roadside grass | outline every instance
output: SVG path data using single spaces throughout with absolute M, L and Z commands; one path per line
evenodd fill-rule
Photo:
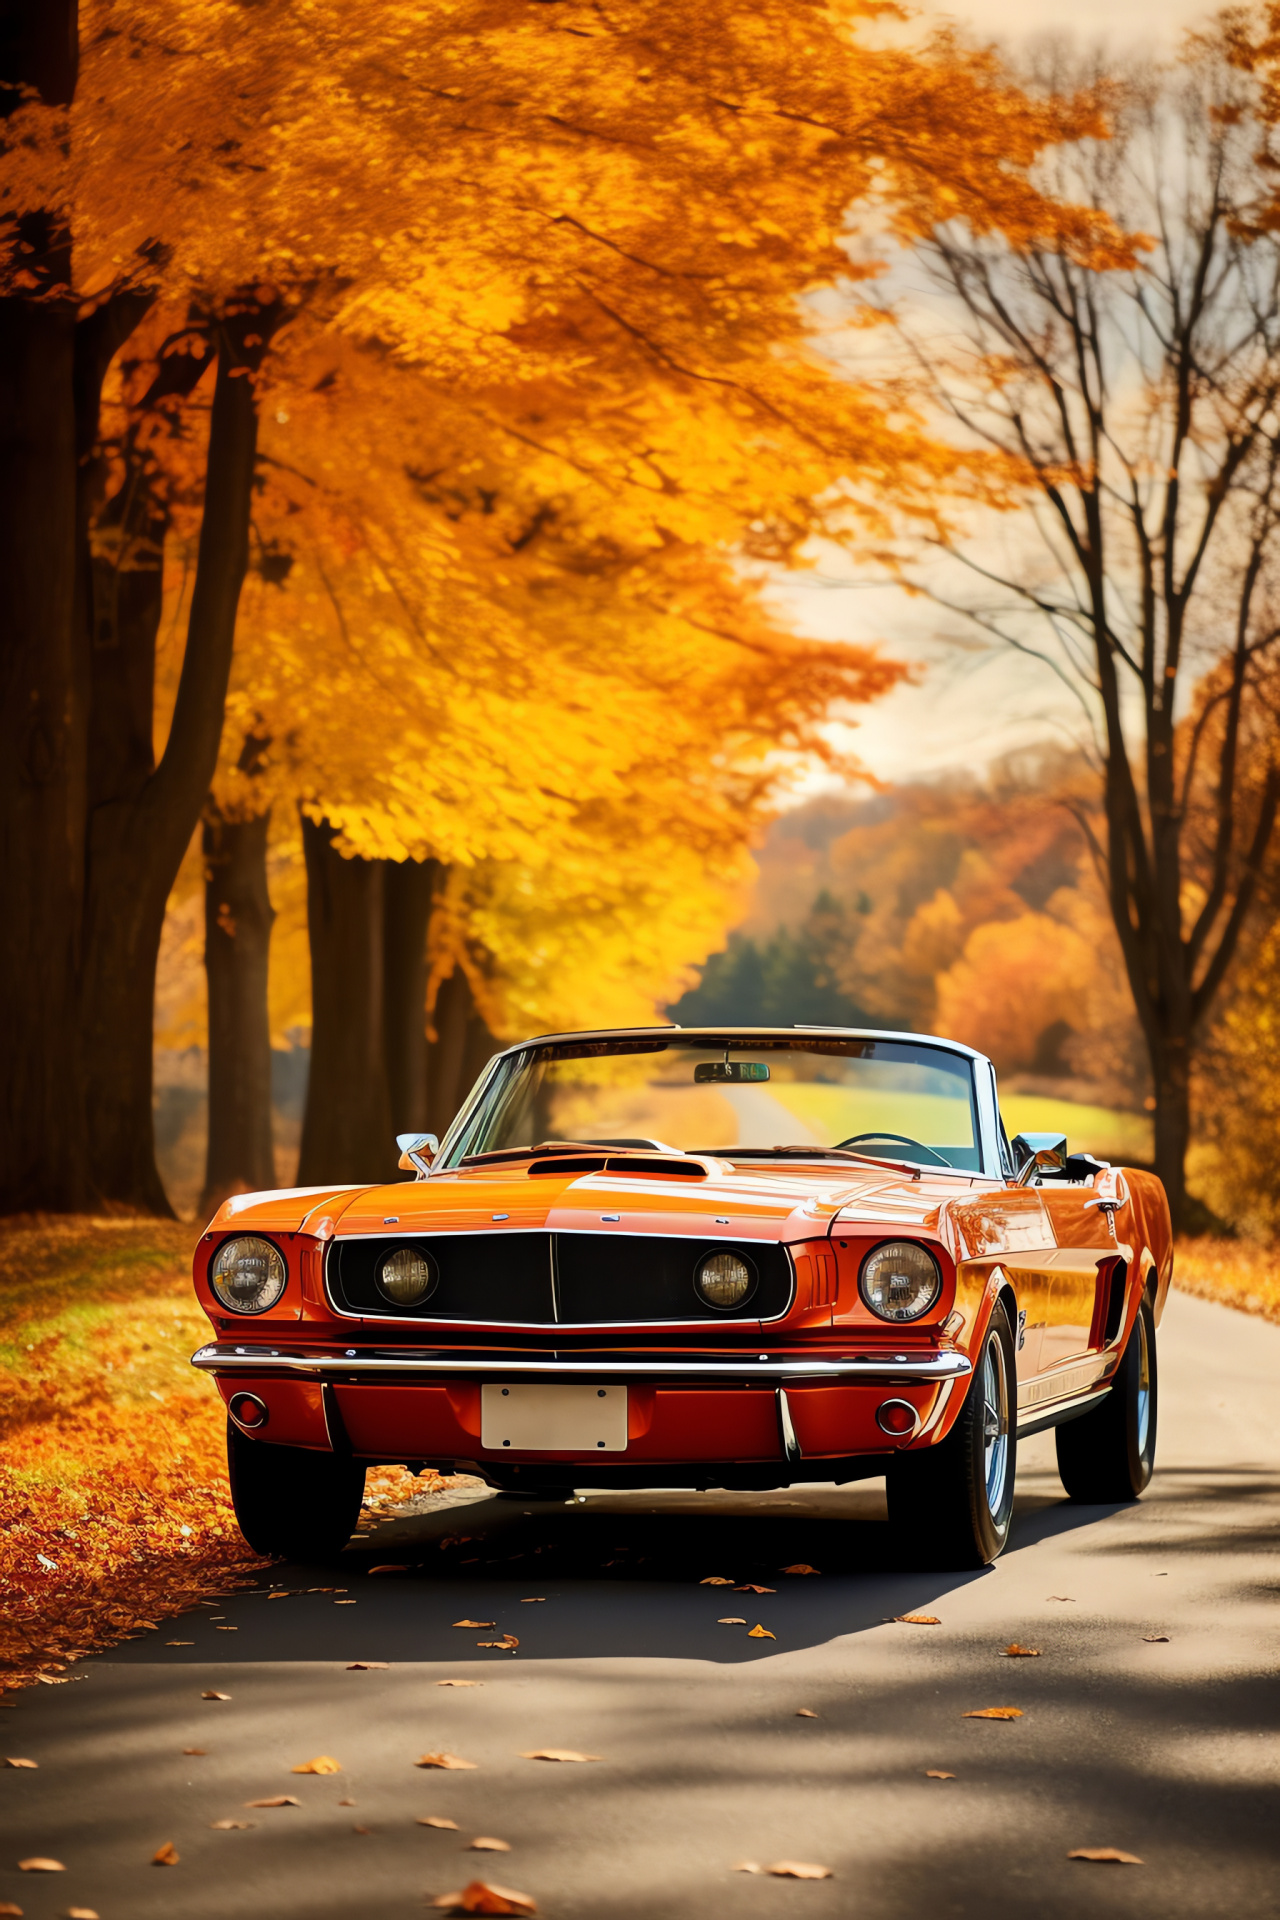
M 155 1629 L 158 1619 L 256 1581 L 272 1564 L 249 1551 L 234 1522 L 225 1469 L 225 1412 L 213 1383 L 189 1368 L 189 1355 L 210 1333 L 191 1291 L 190 1260 L 198 1229 L 160 1221 L 49 1217 L 0 1223 L 0 1661 L 0 1688 L 62 1681 L 62 1669 L 79 1655 Z M 362 1527 L 399 1502 L 443 1484 L 437 1476 L 387 1468 L 370 1472 Z
M 1209 1237 L 1180 1238 L 1175 1246 L 1174 1285 L 1178 1289 L 1280 1322 L 1280 1250 L 1248 1241 Z

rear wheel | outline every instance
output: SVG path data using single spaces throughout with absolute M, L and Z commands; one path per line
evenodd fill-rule
M 365 1469 L 349 1460 L 327 1453 L 268 1443 L 247 1437 L 229 1420 L 228 1425 L 228 1468 L 236 1520 L 246 1541 L 257 1553 L 304 1561 L 326 1560 L 337 1555 L 349 1540 L 359 1515 L 365 1480 Z
M 1089 1413 L 1055 1429 L 1058 1469 L 1064 1488 L 1072 1500 L 1095 1504 L 1126 1502 L 1137 1498 L 1149 1483 L 1154 1466 L 1157 1420 L 1157 1371 L 1154 1315 L 1150 1299 L 1144 1295 L 1122 1358 L 1106 1398 Z
M 1016 1462 L 1015 1367 L 1012 1330 L 1005 1306 L 999 1302 L 992 1314 L 962 1411 L 947 1437 L 931 1448 L 895 1455 L 887 1472 L 889 1517 L 899 1553 L 914 1566 L 964 1569 L 988 1565 L 1006 1545 L 1011 1525 Z

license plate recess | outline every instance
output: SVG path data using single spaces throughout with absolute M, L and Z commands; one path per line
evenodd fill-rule
M 627 1444 L 627 1387 L 540 1383 L 485 1384 L 481 1389 L 482 1445 L 486 1451 L 532 1452 L 537 1451 L 576 1452 L 626 1451 Z

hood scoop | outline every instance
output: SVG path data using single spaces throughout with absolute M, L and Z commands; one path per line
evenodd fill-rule
M 632 1176 L 638 1175 L 662 1178 L 707 1179 L 713 1170 L 705 1161 L 689 1157 L 680 1158 L 634 1153 L 592 1153 L 570 1152 L 561 1155 L 538 1157 L 528 1167 L 529 1178 L 550 1175 L 563 1177 L 602 1172 Z

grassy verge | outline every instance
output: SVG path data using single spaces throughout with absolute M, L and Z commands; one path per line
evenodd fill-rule
M 209 1334 L 192 1294 L 189 1261 L 197 1230 L 170 1222 L 73 1219 L 0 1223 L 0 1592 L 0 1688 L 61 1681 L 63 1669 L 79 1655 L 151 1630 L 162 1616 L 252 1581 L 271 1564 L 250 1553 L 235 1525 L 225 1474 L 225 1414 L 213 1384 L 189 1368 L 189 1355 Z M 441 1482 L 432 1474 L 415 1480 L 398 1468 L 370 1473 L 364 1525 L 393 1504 Z
M 1247 1241 L 1199 1237 L 1179 1239 L 1175 1255 L 1174 1284 L 1180 1289 L 1280 1323 L 1280 1252 Z

